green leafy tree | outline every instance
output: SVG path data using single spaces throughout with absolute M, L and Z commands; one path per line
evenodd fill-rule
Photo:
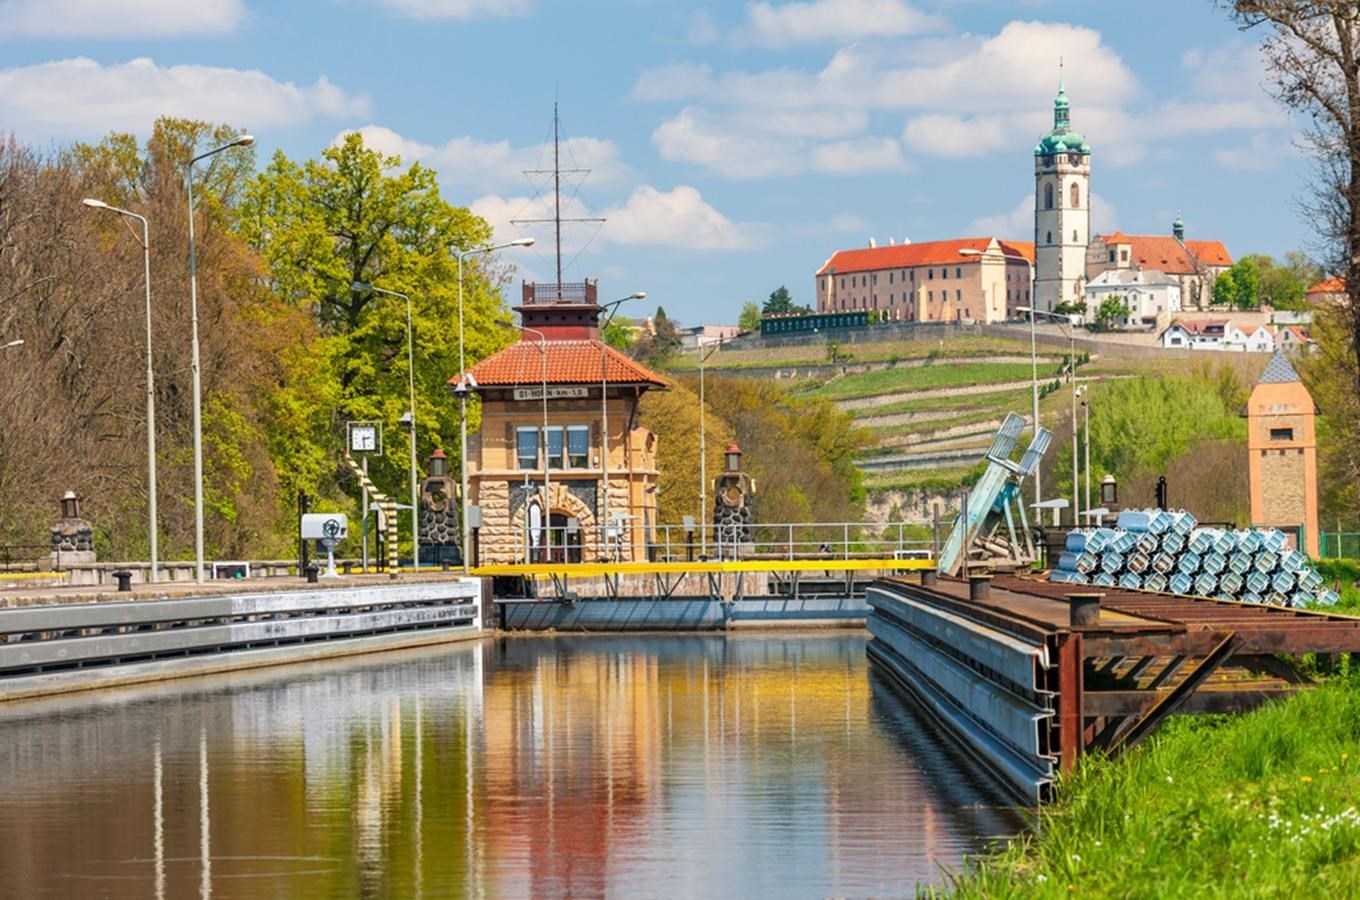
M 761 323 L 761 306 L 754 301 L 748 301 L 742 306 L 738 321 L 738 327 L 745 332 L 759 332 Z
M 362 283 L 411 295 L 418 453 L 422 458 L 438 446 L 456 456 L 458 409 L 445 384 L 458 373 L 458 290 L 456 261 L 449 251 L 486 245 L 492 232 L 483 219 L 442 199 L 433 171 L 418 164 L 403 168 L 400 159 L 366 148 L 360 135 L 351 133 L 316 159 L 299 164 L 279 152 L 248 188 L 240 212 L 240 232 L 266 261 L 268 285 L 291 305 L 314 314 L 320 337 L 298 351 L 294 363 L 330 385 L 323 391 L 285 381 L 274 402 L 289 413 L 290 429 L 274 434 L 275 450 L 290 482 L 313 487 L 335 473 L 334 456 L 340 448 L 346 419 L 372 419 L 387 424 L 386 459 L 374 473 L 379 486 L 403 484 L 410 461 L 396 422 L 408 408 L 407 307 L 403 299 L 352 285 Z M 464 326 L 468 366 L 514 338 L 493 323 L 506 315 L 498 288 L 504 278 L 495 261 L 472 256 L 464 264 Z M 476 403 L 470 408 L 471 428 L 477 425 Z
M 682 342 L 677 324 L 666 315 L 664 308 L 659 306 L 654 317 L 652 331 L 643 335 L 632 345 L 631 352 L 633 357 L 657 368 L 663 367 L 680 349 Z
M 1123 296 L 1110 295 L 1101 301 L 1094 318 L 1094 329 L 1098 331 L 1109 331 L 1117 327 L 1130 314 Z
M 775 314 L 787 314 L 799 311 L 792 301 L 790 293 L 786 287 L 782 285 L 770 294 L 763 307 L 763 313 L 768 315 Z
M 1220 273 L 1214 280 L 1212 291 L 1214 304 L 1224 307 L 1232 308 L 1237 306 L 1238 290 L 1235 276 L 1231 268 Z
M 606 344 L 622 352 L 628 352 L 635 340 L 635 327 L 632 322 L 624 319 L 615 318 L 608 321 L 603 331 L 602 338 Z

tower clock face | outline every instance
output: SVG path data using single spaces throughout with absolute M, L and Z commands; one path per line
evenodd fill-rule
M 351 428 L 350 435 L 352 452 L 374 452 L 377 448 L 377 430 L 375 425 L 356 425 Z
M 1068 155 L 1068 160 L 1070 164 L 1075 166 L 1080 165 L 1081 159 L 1081 155 L 1077 153 L 1072 153 Z

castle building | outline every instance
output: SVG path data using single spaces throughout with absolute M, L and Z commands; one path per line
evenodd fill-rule
M 1315 421 L 1316 409 L 1311 396 L 1282 350 L 1277 350 L 1250 395 L 1247 406 L 1251 515 L 1253 525 L 1278 527 L 1282 530 L 1302 529 L 1302 549 L 1316 559 L 1320 550 Z
M 1178 216 L 1173 223 L 1171 235 L 1126 235 L 1121 231 L 1097 236 L 1091 241 L 1085 260 L 1085 275 L 1089 280 L 1109 271 L 1143 271 L 1154 270 L 1174 278 L 1180 286 L 1180 305 L 1182 309 L 1208 309 L 1212 302 L 1213 284 L 1218 275 L 1232 266 L 1233 260 L 1223 244 L 1212 240 L 1185 240 L 1184 222 Z
M 468 460 L 469 502 L 480 510 L 481 524 L 474 537 L 473 556 L 477 563 L 645 561 L 654 538 L 657 474 L 656 435 L 637 424 L 639 402 L 646 390 L 667 388 L 664 379 L 601 341 L 596 281 L 564 284 L 525 284 L 519 311 L 524 331 L 522 340 L 477 363 L 464 375 L 450 380 L 451 387 L 463 381 L 482 398 L 481 430 L 469 440 Z
M 1069 103 L 1061 79 L 1054 103 L 1054 124 L 1034 148 L 1035 180 L 1035 214 L 1034 247 L 1035 265 L 1034 298 L 1036 308 L 1050 311 L 1060 303 L 1083 303 L 1087 273 L 1087 248 L 1090 241 L 1090 197 L 1091 149 L 1081 134 L 1071 128 Z
M 817 272 L 815 282 L 818 313 L 875 310 L 880 318 L 893 321 L 932 322 L 956 321 L 994 323 L 1013 317 L 1013 308 L 1030 303 L 1033 247 L 1025 243 L 983 237 L 878 246 L 837 251 Z

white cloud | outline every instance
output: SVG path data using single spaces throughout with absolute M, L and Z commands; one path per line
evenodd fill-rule
M 874 37 L 898 37 L 941 29 L 945 23 L 940 19 L 922 12 L 901 0 L 813 0 L 809 2 L 782 3 L 758 2 L 747 6 L 748 21 L 733 34 L 734 43 L 778 47 L 809 43 L 828 43 Z
M 686 27 L 686 38 L 688 42 L 697 46 L 703 46 L 712 44 L 718 41 L 721 35 L 709 11 L 705 8 L 701 8 L 691 13 L 688 19 Z
M 242 0 L 61 0 L 0 0 L 0 40 L 9 37 L 141 38 L 192 35 L 222 34 L 232 32 L 246 16 Z
M 1266 171 L 1276 168 L 1282 159 L 1295 148 L 1278 135 L 1270 135 L 1264 132 L 1257 132 L 1251 138 L 1247 145 L 1217 150 L 1214 156 L 1217 163 L 1224 168 L 1240 171 Z
M 441 145 L 433 145 L 409 139 L 386 127 L 370 124 L 357 129 L 348 129 L 335 137 L 336 143 L 349 131 L 359 131 L 364 137 L 366 145 L 385 153 L 401 155 L 404 164 L 417 161 L 436 169 L 444 184 L 489 189 L 543 187 L 545 178 L 535 176 L 526 181 L 525 170 L 543 170 L 552 166 L 551 154 L 541 145 L 515 148 L 506 140 L 486 142 L 469 137 L 456 137 Z M 619 149 L 612 141 L 591 137 L 573 137 L 561 143 L 562 168 L 567 169 L 589 169 L 589 175 L 564 176 L 572 189 L 584 178 L 591 187 L 607 187 L 621 183 L 631 174 L 620 158 Z
M 252 128 L 293 126 L 316 118 L 364 115 L 370 105 L 366 95 L 350 95 L 322 76 L 310 86 L 277 81 L 261 71 L 190 65 L 160 66 L 147 57 L 106 66 L 84 57 L 0 70 L 0 121 L 26 137 L 62 137 L 98 135 L 114 129 L 146 134 L 158 116 L 175 116 L 224 122 Z
M 663 191 L 649 185 L 639 185 L 625 200 L 598 213 L 593 213 L 577 198 L 564 198 L 563 217 L 582 218 L 603 217 L 606 221 L 597 229 L 582 225 L 564 229 L 563 253 L 568 259 L 596 244 L 675 247 L 692 250 L 723 251 L 746 249 L 764 244 L 765 227 L 760 225 L 734 223 L 703 199 L 699 191 L 692 186 L 680 185 L 669 191 Z M 541 239 L 534 252 L 551 256 L 554 251 L 550 237 L 540 228 L 514 222 L 529 219 L 550 219 L 553 214 L 551 198 L 487 194 L 469 205 L 472 211 L 490 223 L 498 240 L 527 235 Z
M 1034 237 L 1034 218 L 1035 198 L 1032 192 L 1024 195 L 1010 211 L 976 219 L 967 226 L 966 230 L 970 235 L 985 236 L 995 236 L 1003 239 L 1032 241 Z M 1115 208 L 1099 194 L 1092 193 L 1090 198 L 1091 206 L 1091 234 L 1106 233 L 1117 229 Z
M 912 149 L 925 155 L 957 157 L 981 157 L 1004 148 L 1015 148 L 1022 125 L 1033 125 L 1034 116 L 977 116 L 966 119 L 958 116 L 945 114 L 927 114 L 910 119 L 904 129 L 902 139 Z M 1028 131 L 1035 132 L 1036 127 L 1030 127 Z
M 809 172 L 832 174 L 858 174 L 905 171 L 908 167 L 894 138 L 856 135 L 868 120 L 862 114 L 827 111 L 801 117 L 797 113 L 761 112 L 714 117 L 689 106 L 653 130 L 652 143 L 664 159 L 694 163 L 733 179 L 752 179 Z M 816 138 L 841 136 L 842 140 L 820 140 Z
M 762 243 L 758 227 L 735 224 L 705 201 L 698 190 L 688 185 L 678 185 L 668 193 L 646 184 L 635 189 L 626 202 L 604 212 L 608 220 L 601 235 L 615 244 L 657 245 L 698 250 L 730 251 L 747 249 Z
M 533 9 L 533 0 L 377 0 L 380 4 L 408 17 L 420 19 L 468 19 L 488 17 L 514 17 L 528 15 Z

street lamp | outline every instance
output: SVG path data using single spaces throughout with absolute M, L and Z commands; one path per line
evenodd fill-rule
M 513 247 L 528 247 L 534 244 L 534 238 L 522 238 L 500 244 L 453 251 L 457 261 L 458 303 L 458 331 L 460 384 L 457 392 L 460 400 L 460 473 L 462 544 L 461 551 L 463 575 L 469 574 L 470 521 L 468 512 L 469 498 L 467 455 L 467 386 L 461 380 L 466 373 L 464 332 L 464 302 L 463 260 L 465 256 L 492 252 Z
M 602 546 L 607 548 L 609 544 L 608 471 L 608 451 L 607 382 L 606 374 L 607 346 L 604 340 L 604 333 L 620 305 L 628 301 L 645 299 L 647 292 L 637 291 L 625 297 L 607 304 L 601 309 L 610 308 L 610 313 L 604 324 L 600 329 L 601 369 L 601 409 L 602 417 L 601 440 L 602 504 L 601 529 Z
M 232 142 L 193 157 L 185 164 L 186 172 L 185 177 L 188 206 L 189 261 L 191 298 L 191 357 L 193 424 L 193 446 L 195 481 L 195 525 L 196 583 L 204 582 L 204 533 L 201 398 L 201 374 L 198 326 L 194 216 L 193 184 L 193 167 L 196 162 L 238 146 L 251 146 L 254 142 L 253 136 L 245 133 Z
M 0 346 L 0 350 L 3 350 L 21 346 L 25 343 L 23 339 L 16 339 Z
M 542 366 L 542 431 L 541 446 L 543 458 L 544 502 L 543 512 L 548 545 L 546 549 L 551 562 L 551 510 L 549 465 L 550 461 L 548 429 L 548 365 L 546 336 L 541 331 L 505 320 L 498 320 L 497 324 L 516 329 L 522 332 L 538 335 Z
M 149 505 L 148 513 L 149 518 L 150 582 L 155 583 L 159 580 L 156 453 L 155 430 L 155 395 L 152 347 L 152 313 L 150 279 L 149 226 L 146 217 L 92 198 L 85 198 L 82 202 L 86 207 L 105 210 L 118 214 L 123 223 L 140 243 L 144 251 L 145 314 L 146 342 L 146 407 Z M 143 228 L 140 237 L 128 222 L 129 218 L 138 220 Z
M 1072 413 L 1073 507 L 1073 525 L 1077 528 L 1079 521 L 1078 496 L 1079 486 L 1079 471 L 1077 447 L 1077 412 L 1076 408 L 1078 391 L 1075 375 L 1075 337 L 1071 317 L 1066 315 L 1040 310 L 1030 307 L 1017 307 L 1016 311 L 1030 314 L 1032 345 L 1032 359 L 1038 360 L 1034 353 L 1034 316 L 1039 315 L 1045 316 L 1066 324 L 1066 329 L 1069 340 L 1069 376 L 1072 386 Z M 1037 411 L 1037 362 L 1035 362 L 1035 379 L 1034 384 L 1036 409 Z
M 701 558 L 706 555 L 707 480 L 706 475 L 706 426 L 705 403 L 705 365 L 708 358 L 719 350 L 723 342 L 721 336 L 717 343 L 706 353 L 701 353 L 700 364 L 700 475 L 701 479 L 700 504 L 700 522 Z
M 410 295 L 400 292 L 376 287 L 369 283 L 353 281 L 350 288 L 357 292 L 367 291 L 399 298 L 405 300 L 408 362 L 408 411 L 402 418 L 402 423 L 408 426 L 410 434 L 410 455 L 409 472 L 411 503 L 413 550 L 413 571 L 419 572 L 419 543 L 416 426 L 414 387 L 412 301 Z

